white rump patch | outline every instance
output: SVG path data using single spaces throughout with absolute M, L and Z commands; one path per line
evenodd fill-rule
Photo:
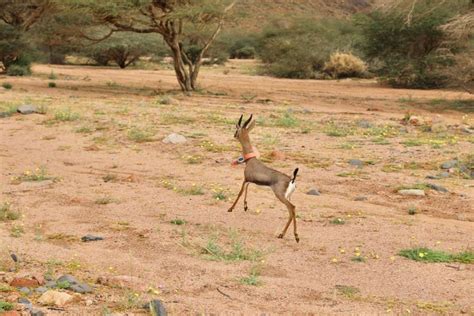
M 288 200 L 290 200 L 292 193 L 295 191 L 296 187 L 296 183 L 294 181 L 290 181 L 290 182 L 287 189 L 285 193 L 285 198 Z

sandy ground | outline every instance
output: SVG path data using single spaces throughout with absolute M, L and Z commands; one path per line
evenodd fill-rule
M 390 90 L 367 80 L 319 81 L 285 80 L 249 75 L 254 64 L 234 62 L 224 67 L 205 69 L 201 75 L 202 91 L 189 97 L 179 94 L 172 71 L 35 65 L 33 78 L 0 78 L 13 84 L 13 90 L 0 90 L 0 106 L 7 107 L 29 103 L 42 107 L 46 113 L 0 118 L 0 203 L 7 202 L 23 216 L 15 221 L 0 222 L 0 282 L 20 274 L 52 272 L 56 277 L 68 272 L 96 286 L 94 293 L 80 296 L 63 310 L 49 313 L 71 314 L 144 313 L 141 303 L 155 297 L 162 300 L 170 314 L 399 314 L 474 313 L 474 268 L 472 264 L 415 262 L 397 255 L 400 250 L 422 246 L 454 253 L 474 249 L 474 191 L 472 181 L 454 172 L 449 178 L 428 181 L 425 176 L 438 174 L 440 163 L 457 157 L 462 160 L 474 152 L 473 136 L 460 129 L 473 124 L 472 113 L 438 109 L 435 105 L 471 98 L 462 92 L 447 91 Z M 249 211 L 243 212 L 242 200 L 231 214 L 227 212 L 243 181 L 243 166 L 230 167 L 230 162 L 239 155 L 240 147 L 233 137 L 234 125 L 241 113 L 252 114 L 259 120 L 250 137 L 270 166 L 289 174 L 299 166 L 298 188 L 292 199 L 297 208 L 300 243 L 296 243 L 290 231 L 283 240 L 276 238 L 287 221 L 287 211 L 268 188 L 249 186 Z M 427 189 L 424 197 L 400 196 L 397 187 L 429 182 L 447 187 L 448 194 Z M 125 289 L 95 283 L 99 276 L 133 275 L 139 281 Z M 233 247 L 247 258 L 213 258 L 208 249 L 216 245 L 228 251 Z M 54 181 L 30 182 L 17 179 L 26 173 L 38 173 L 41 167 Z M 160 141 L 172 131 L 187 136 L 188 142 L 178 145 L 164 144 Z M 406 126 L 399 123 L 407 112 L 416 115 L 425 126 Z M 105 237 L 103 241 L 84 243 L 79 238 L 87 233 Z M 51 71 L 57 76 L 57 88 L 47 88 Z M 366 163 L 360 168 L 349 165 L 348 159 L 360 159 Z M 21 261 L 15 267 L 8 254 L 16 253 Z M 319 197 L 305 194 L 315 187 L 322 193 Z M 253 275 L 258 285 L 253 285 L 245 278 Z M 276 160 L 268 155 L 273 151 L 280 152 Z M 64 117 L 76 114 L 73 121 L 64 121 Z M 416 215 L 408 215 L 408 209 L 416 209 Z M 359 253 L 364 262 L 353 261 Z M 430 132 L 425 129 L 430 125 L 438 127 Z M 0 299 L 13 294 L 0 292 Z M 333 224 L 338 218 L 345 222 L 341 225 Z M 29 298 L 36 305 L 37 295 Z M 344 135 L 334 138 L 334 131 Z

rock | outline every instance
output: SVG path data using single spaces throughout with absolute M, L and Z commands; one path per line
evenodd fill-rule
M 16 254 L 12 253 L 11 252 L 10 257 L 11 257 L 13 261 L 17 263 L 19 260 Z
M 38 274 L 36 274 L 32 275 L 32 277 L 33 279 L 38 281 L 38 283 L 40 286 L 45 284 L 45 279 L 42 275 Z
M 366 201 L 368 198 L 365 196 L 358 196 L 354 198 L 354 201 Z
M 364 164 L 364 162 L 358 159 L 350 159 L 348 162 L 349 164 L 353 166 L 362 167 Z
M 28 114 L 36 113 L 37 112 L 37 108 L 35 106 L 27 104 L 23 105 L 22 105 L 17 108 L 17 112 L 25 115 Z
M 440 192 L 447 193 L 448 191 L 445 187 L 435 184 L 428 183 L 427 186 L 436 191 Z
M 436 175 L 429 175 L 425 177 L 428 179 L 437 179 L 448 178 L 450 176 L 449 172 L 442 172 Z
M 458 160 L 452 160 L 442 163 L 440 167 L 443 169 L 450 169 L 456 167 L 458 164 Z
M 0 118 L 4 118 L 9 117 L 12 115 L 8 112 L 0 112 Z
M 77 279 L 71 275 L 67 274 L 60 277 L 56 280 L 56 284 L 68 282 L 71 286 L 73 284 L 77 284 L 79 283 Z
M 59 307 L 62 307 L 73 300 L 73 296 L 70 295 L 66 293 L 57 291 L 55 290 L 48 290 L 48 291 L 41 295 L 41 296 L 38 300 L 38 302 L 44 305 L 51 305 Z
M 92 304 L 95 303 L 91 300 L 89 299 L 85 301 L 85 305 L 88 306 L 94 305 Z
M 166 316 L 167 314 L 167 313 L 163 304 L 160 300 L 154 300 L 150 302 L 149 305 L 150 312 L 152 316 Z
M 469 127 L 462 127 L 461 130 L 465 133 L 470 134 L 474 134 L 474 129 L 473 129 Z
M 88 235 L 83 236 L 81 239 L 83 242 L 87 242 L 103 240 L 105 238 L 98 236 L 96 236 L 88 234 Z
M 41 294 L 45 293 L 48 289 L 49 288 L 43 286 L 41 287 L 36 288 L 36 290 L 35 290 L 37 293 Z
M 20 278 L 15 278 L 10 282 L 10 286 L 19 288 L 28 287 L 26 288 L 33 287 L 37 287 L 40 285 L 38 281 L 36 279 Z
M 174 133 L 172 133 L 165 138 L 163 139 L 163 143 L 169 144 L 169 143 L 173 144 L 177 144 L 184 143 L 188 140 L 182 135 Z
M 30 316 L 45 316 L 45 313 L 42 311 L 38 309 L 31 309 L 30 312 Z
M 45 283 L 45 287 L 50 288 L 56 288 L 57 286 L 57 285 L 55 281 L 49 281 Z
M 270 153 L 270 156 L 273 161 L 274 160 L 284 160 L 286 159 L 286 155 L 282 152 L 277 150 L 275 150 Z
M 84 283 L 79 282 L 77 279 L 70 275 L 67 274 L 62 276 L 56 281 L 56 285 L 61 283 L 65 284 L 69 284 L 69 285 L 68 289 L 74 292 L 82 294 L 87 293 L 89 293 L 93 291 L 91 287 L 88 285 Z
M 312 189 L 310 190 L 305 194 L 310 195 L 319 196 L 320 194 L 320 192 L 316 189 Z
M 357 125 L 358 127 L 367 129 L 372 127 L 374 126 L 373 124 L 366 120 L 359 120 L 357 123 Z
M 31 291 L 28 287 L 22 287 L 18 289 L 19 292 L 24 295 L 28 295 L 32 292 Z
M 399 190 L 398 193 L 402 195 L 409 196 L 425 196 L 425 194 L 424 190 L 416 189 L 402 189 L 404 190 Z
M 87 293 L 91 293 L 93 290 L 90 286 L 84 283 L 80 284 L 73 284 L 69 287 L 69 291 L 70 290 L 77 293 L 83 294 Z
M 30 310 L 32 307 L 32 303 L 27 299 L 23 297 L 21 298 L 19 298 L 18 303 L 25 306 L 26 309 Z

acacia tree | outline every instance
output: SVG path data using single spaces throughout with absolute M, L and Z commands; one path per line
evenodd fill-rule
M 101 21 L 110 27 L 110 32 L 125 31 L 140 33 L 153 33 L 161 35 L 164 41 L 170 49 L 178 82 L 183 91 L 192 91 L 196 89 L 196 84 L 203 58 L 223 27 L 229 12 L 238 0 L 120 0 L 112 1 L 70 0 L 78 8 L 92 12 L 95 18 Z M 198 48 L 198 54 L 192 58 L 188 46 L 193 46 L 193 54 Z M 196 41 L 196 30 L 208 36 L 201 36 Z
M 49 0 L 27 0 L 23 1 L 7 0 L 0 0 L 0 55 L 1 69 L 8 72 L 9 68 L 14 65 L 25 68 L 25 73 L 29 72 L 29 59 L 25 57 L 30 47 L 29 42 L 25 37 L 25 33 L 31 29 L 33 25 L 37 23 L 52 7 L 52 2 Z

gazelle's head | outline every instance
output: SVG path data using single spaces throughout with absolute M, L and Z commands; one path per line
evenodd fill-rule
M 251 114 L 248 120 L 242 125 L 242 122 L 243 116 L 242 114 L 236 125 L 236 130 L 234 136 L 234 137 L 240 141 L 245 140 L 243 139 L 248 139 L 249 132 L 254 128 L 255 124 L 255 120 L 252 120 L 253 116 L 253 114 Z

